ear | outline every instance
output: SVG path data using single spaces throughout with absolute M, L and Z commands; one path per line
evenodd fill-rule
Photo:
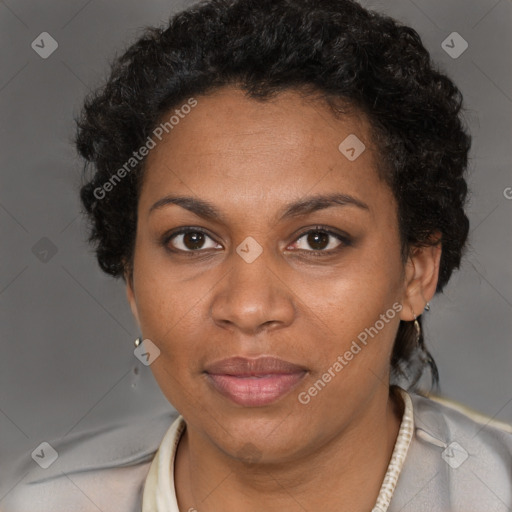
M 135 297 L 134 287 L 133 280 L 133 275 L 125 274 L 126 290 L 127 298 L 133 315 L 140 329 L 140 324 L 137 305 Z
M 437 244 L 425 247 L 413 247 L 407 261 L 405 271 L 405 286 L 403 303 L 403 307 L 400 314 L 400 319 L 406 321 L 410 321 L 414 320 L 414 315 L 417 317 L 421 315 L 427 303 L 431 300 L 435 293 L 439 276 L 439 268 L 442 250 L 439 234 Z

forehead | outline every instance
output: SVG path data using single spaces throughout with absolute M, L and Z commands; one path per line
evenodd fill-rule
M 337 190 L 348 194 L 368 197 L 384 186 L 378 177 L 379 156 L 371 137 L 371 127 L 365 116 L 353 109 L 346 115 L 335 116 L 325 101 L 290 90 L 282 92 L 273 98 L 261 101 L 245 96 L 242 91 L 234 87 L 225 87 L 211 94 L 196 97 L 197 105 L 167 132 L 147 156 L 141 199 L 142 207 L 150 207 L 149 202 L 158 200 L 163 194 L 179 191 L 234 204 L 237 198 L 260 203 L 279 204 L 284 192 L 291 197 Z

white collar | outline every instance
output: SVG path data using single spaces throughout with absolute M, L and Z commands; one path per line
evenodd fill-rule
M 178 444 L 186 425 L 181 414 L 172 424 L 165 434 L 152 462 L 145 483 L 143 495 L 142 512 L 180 512 L 178 507 L 174 484 L 174 462 Z M 371 512 L 387 512 L 399 475 L 402 469 L 413 434 L 413 408 L 411 398 L 405 390 L 397 388 L 404 402 L 404 411 L 393 453 L 376 502 Z

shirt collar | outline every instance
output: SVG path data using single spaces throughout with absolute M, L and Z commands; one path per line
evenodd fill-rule
M 181 414 L 173 423 L 165 434 L 152 462 L 146 479 L 143 494 L 142 512 L 179 512 L 174 483 L 174 462 L 178 444 L 186 425 Z M 386 512 L 392 497 L 412 439 L 414 426 L 412 401 L 408 393 L 401 388 L 396 387 L 404 403 L 404 410 L 397 438 L 387 471 L 381 486 L 378 497 L 372 512 Z

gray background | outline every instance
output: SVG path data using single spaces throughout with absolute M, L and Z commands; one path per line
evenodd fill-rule
M 172 12 L 192 3 L 185 1 L 70 0 L 62 1 L 9 0 L 0 2 L 0 111 L 1 115 L 0 188 L 0 349 L 0 482 L 10 479 L 8 460 L 17 455 L 30 452 L 43 441 L 123 418 L 143 417 L 170 406 L 156 384 L 150 370 L 133 357 L 133 340 L 139 335 L 127 303 L 123 283 L 102 274 L 87 244 L 78 198 L 81 165 L 70 142 L 74 132 L 73 117 L 77 114 L 85 94 L 107 76 L 109 60 L 139 36 L 142 26 L 164 24 Z M 512 0 L 392 0 L 366 1 L 364 5 L 387 13 L 415 27 L 441 68 L 454 79 L 464 94 L 467 110 L 466 119 L 474 138 L 470 169 L 470 247 L 461 271 L 454 275 L 443 296 L 435 297 L 426 322 L 427 341 L 440 369 L 442 393 L 492 417 L 512 423 L 512 309 L 512 200 L 504 196 L 512 185 L 511 160 L 512 126 Z M 43 32 L 49 32 L 60 46 L 51 56 L 43 60 L 30 45 Z M 470 44 L 467 50 L 455 60 L 440 45 L 455 30 Z

